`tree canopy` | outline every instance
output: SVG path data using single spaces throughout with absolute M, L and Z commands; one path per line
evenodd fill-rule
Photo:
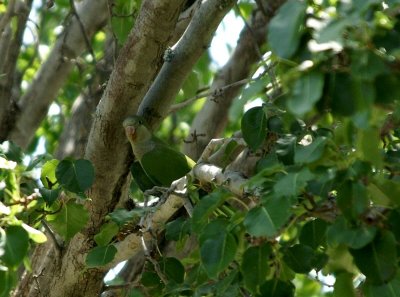
M 400 297 L 400 0 L 240 0 L 169 0 L 46 0 L 9 0 L 0 2 L 0 297 L 75 296 L 225 296 L 288 297 L 293 296 Z M 149 176 L 144 165 L 134 156 L 122 123 L 129 116 L 140 115 L 152 132 L 170 146 L 145 159 L 153 174 Z M 245 23 L 225 64 L 217 69 L 209 50 L 216 31 L 227 14 Z M 151 177 L 168 177 L 175 169 L 171 164 L 176 155 L 173 150 L 182 152 L 196 162 L 190 172 L 165 188 L 152 186 Z

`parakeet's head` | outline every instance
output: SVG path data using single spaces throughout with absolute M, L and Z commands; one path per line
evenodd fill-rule
M 133 115 L 135 116 L 130 116 L 126 118 L 123 122 L 123 126 L 125 130 L 125 133 L 127 137 L 130 141 L 132 143 L 139 143 L 145 141 L 151 138 L 151 134 L 150 130 L 145 122 L 145 121 L 142 116 Z

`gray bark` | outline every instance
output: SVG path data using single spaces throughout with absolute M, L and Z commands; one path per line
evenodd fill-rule
M 218 96 L 213 95 L 208 97 L 201 111 L 197 113 L 192 123 L 188 140 L 184 146 L 184 152 L 193 159 L 197 160 L 211 139 L 218 137 L 227 124 L 229 108 L 236 97 L 242 88 L 242 86 L 237 86 L 226 89 L 222 92 L 219 92 L 220 89 L 243 79 L 249 78 L 254 70 L 254 65 L 262 58 L 259 50 L 266 41 L 267 33 L 267 25 L 277 10 L 285 1 L 279 1 L 264 1 L 262 2 L 265 8 L 264 11 L 258 10 L 252 18 L 249 25 L 244 27 L 241 33 L 236 47 L 230 59 L 226 64 L 218 73 L 212 84 L 211 88 Z

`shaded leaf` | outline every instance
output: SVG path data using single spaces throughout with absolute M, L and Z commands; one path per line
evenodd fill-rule
M 185 269 L 181 262 L 177 259 L 172 257 L 168 257 L 166 258 L 162 258 L 164 259 L 160 262 L 160 266 L 161 270 L 168 278 L 176 283 L 180 284 L 183 282 L 184 278 Z
M 49 207 L 50 206 L 58 199 L 58 198 L 61 192 L 61 188 L 52 189 L 40 188 L 39 187 L 39 191 L 43 199 Z
M 94 267 L 104 266 L 105 265 L 113 260 L 115 255 L 117 251 L 116 247 L 113 245 L 110 245 L 106 246 L 100 246 L 96 247 L 89 251 L 89 252 L 86 257 L 86 265 L 91 268 Z
M 22 262 L 26 255 L 28 251 L 29 243 L 29 238 L 28 234 L 24 228 L 16 225 L 7 227 L 6 232 L 5 242 L 4 249 L 4 253 L 1 257 L 2 262 L 6 265 L 13 268 L 17 267 Z
M 272 19 L 268 27 L 268 43 L 274 52 L 279 56 L 286 59 L 291 57 L 296 51 L 299 45 L 301 36 L 301 29 L 305 16 L 307 6 L 305 2 L 294 0 L 290 0 L 281 6 L 276 15 Z
M 246 112 L 243 116 L 241 122 L 241 129 L 244 139 L 251 149 L 255 150 L 261 146 L 266 136 L 267 132 L 267 119 L 263 107 L 253 107 Z
M 352 274 L 345 272 L 341 272 L 336 276 L 336 280 L 334 286 L 334 292 L 333 296 L 336 297 L 356 297 L 356 296 L 353 284 L 353 280 L 354 276 Z
M 377 230 L 377 228 L 373 226 L 350 226 L 348 222 L 342 217 L 336 220 L 332 225 L 328 227 L 327 232 L 327 242 L 331 245 L 343 244 L 351 248 L 355 249 L 359 249 L 365 246 L 371 242 L 375 237 Z
M 214 278 L 229 265 L 235 256 L 237 248 L 237 244 L 235 239 L 231 233 L 227 229 L 227 222 L 221 219 L 218 219 L 213 221 L 205 227 L 200 237 L 200 253 L 201 261 L 209 277 Z
M 82 193 L 90 188 L 94 180 L 94 168 L 90 161 L 82 159 L 79 159 L 75 161 L 67 159 L 65 159 L 57 165 L 56 172 L 56 176 L 59 183 L 67 190 L 76 193 Z
M 320 99 L 322 94 L 324 83 L 324 77 L 323 73 L 314 71 L 303 74 L 299 79 L 298 78 L 295 82 L 291 90 L 291 94 L 289 96 L 287 100 L 287 107 L 293 114 L 301 117 L 302 116 L 313 108 L 315 103 Z
M 101 226 L 100 231 L 100 232 L 95 235 L 94 238 L 95 241 L 98 246 L 104 246 L 110 243 L 112 239 L 112 238 L 116 236 L 119 230 L 119 228 L 117 224 L 113 221 L 109 221 Z
M 295 295 L 295 286 L 290 282 L 288 282 L 274 278 L 274 279 L 267 281 L 261 286 L 260 290 L 261 294 L 256 296 L 265 297 L 294 297 Z
M 306 163 L 306 164 L 314 162 L 321 158 L 325 150 L 326 145 L 328 139 L 324 137 L 316 137 L 312 142 L 312 143 L 306 146 L 300 145 L 296 146 L 294 159 L 295 163 Z
M 351 253 L 357 266 L 363 274 L 367 277 L 367 281 L 374 285 L 381 285 L 390 281 L 395 277 L 397 270 L 397 252 L 396 241 L 393 234 L 388 231 L 381 231 L 372 242 L 360 249 L 350 249 L 350 253 Z
M 273 188 L 275 193 L 277 197 L 294 197 L 298 195 L 306 186 L 308 181 L 314 178 L 314 175 L 310 172 L 308 168 L 304 168 L 298 172 L 291 172 L 279 179 L 276 183 Z
M 326 232 L 328 225 L 326 222 L 320 219 L 316 219 L 306 223 L 303 227 L 300 234 L 299 240 L 301 244 L 304 244 L 309 246 L 314 249 L 315 249 L 324 244 L 326 240 Z
M 267 274 L 269 270 L 269 257 L 271 253 L 271 247 L 266 244 L 263 245 L 250 247 L 244 252 L 241 267 L 244 282 L 247 289 L 256 294 L 259 286 L 265 282 Z

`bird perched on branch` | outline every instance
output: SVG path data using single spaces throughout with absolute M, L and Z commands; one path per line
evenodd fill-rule
M 172 182 L 184 176 L 192 169 L 195 164 L 195 162 L 185 155 L 178 151 L 172 148 L 166 143 L 153 134 L 147 125 L 143 117 L 134 115 L 136 116 L 130 116 L 124 120 L 123 125 L 127 137 L 131 145 L 134 154 L 148 178 L 153 184 L 155 186 L 169 187 Z M 137 172 L 131 172 L 134 174 L 141 173 L 137 166 L 132 170 Z

